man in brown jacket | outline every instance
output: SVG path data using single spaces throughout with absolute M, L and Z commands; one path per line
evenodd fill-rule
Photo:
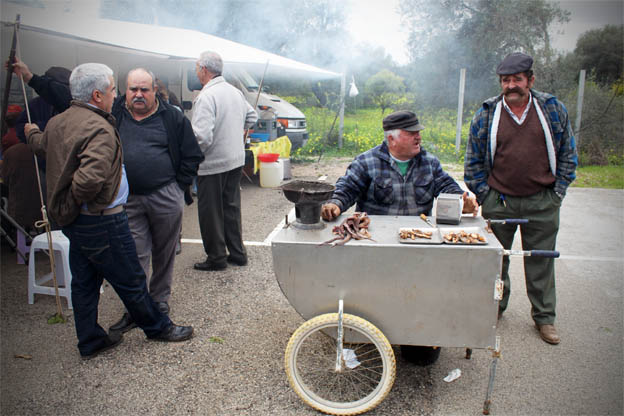
M 72 273 L 72 297 L 79 352 L 84 359 L 89 359 L 119 344 L 122 338 L 121 332 L 112 331 L 108 334 L 97 322 L 99 291 L 103 278 L 107 279 L 120 297 L 133 319 L 144 331 L 148 338 L 163 341 L 183 341 L 192 337 L 193 327 L 174 325 L 167 316 L 160 312 L 147 291 L 145 275 L 137 256 L 135 244 L 129 229 L 127 217 L 123 207 L 128 195 L 128 185 L 123 164 L 122 148 L 113 117 L 110 113 L 116 93 L 112 70 L 104 64 L 89 63 L 75 67 L 70 78 L 70 89 L 74 100 L 68 110 L 50 120 L 44 133 L 33 124 L 26 124 L 25 130 L 28 141 L 35 152 L 47 159 L 47 182 L 49 215 L 56 221 L 70 241 L 70 266 Z

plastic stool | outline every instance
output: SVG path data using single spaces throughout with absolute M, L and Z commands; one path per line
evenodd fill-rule
M 19 252 L 21 252 L 25 256 L 29 253 L 30 249 L 30 245 L 27 243 L 27 239 L 25 235 L 18 229 L 16 230 L 17 236 L 17 250 L 20 250 L 17 254 L 17 263 L 20 264 L 25 264 L 25 263 L 24 259 L 20 256 Z
M 55 265 L 58 288 L 60 296 L 66 297 L 69 309 L 73 309 L 71 297 L 71 283 L 72 277 L 69 262 L 69 252 L 70 242 L 62 231 L 51 231 L 52 237 L 53 248 L 55 259 Z M 46 232 L 35 237 L 30 247 L 28 278 L 28 304 L 34 304 L 34 294 L 38 294 L 55 295 L 55 290 L 53 286 L 43 286 L 42 284 L 52 280 L 52 273 L 50 272 L 39 278 L 36 278 L 35 269 L 35 255 L 37 251 L 46 250 L 46 252 L 49 248 Z

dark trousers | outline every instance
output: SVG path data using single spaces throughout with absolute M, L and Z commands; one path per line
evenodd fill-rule
M 240 191 L 240 182 L 243 166 L 220 174 L 198 176 L 198 213 L 201 235 L 208 261 L 216 263 L 225 262 L 227 255 L 226 248 L 232 256 L 241 259 L 246 258 L 246 252 L 242 238 L 241 206 Z
M 525 197 L 505 196 L 505 204 L 503 204 L 499 192 L 491 188 L 484 200 L 482 206 L 483 217 L 493 219 L 528 219 L 529 223 L 520 225 L 522 244 L 522 250 L 555 250 L 557 233 L 559 228 L 559 215 L 561 200 L 551 189 L 546 189 L 533 195 Z M 528 297 L 531 303 L 531 312 L 533 320 L 538 324 L 553 324 L 556 316 L 555 262 L 553 258 L 535 257 L 524 257 L 525 278 Z M 507 224 L 491 224 L 494 234 L 505 249 L 511 249 L 516 231 L 518 226 Z M 511 282 L 509 276 L 509 256 L 503 256 L 502 277 L 504 285 L 503 298 L 500 304 L 501 309 L 505 310 L 508 304 L 511 290 Z
M 184 203 L 184 193 L 175 181 L 146 195 L 129 194 L 125 208 L 128 216 L 129 226 L 135 243 L 139 261 L 145 273 L 149 278 L 148 288 L 151 296 L 157 302 L 168 302 L 170 298 L 176 249 L 181 229 Z M 150 262 L 152 267 L 150 277 Z
M 70 241 L 70 252 L 69 259 L 72 276 L 71 289 L 76 331 L 78 339 L 78 349 L 82 355 L 89 355 L 103 345 L 107 332 L 97 323 L 100 289 L 103 279 L 107 280 L 119 296 L 132 317 L 148 337 L 155 337 L 172 324 L 169 318 L 160 312 L 147 291 L 145 274 L 138 260 L 134 241 L 130 232 L 126 213 L 122 212 L 114 215 L 94 216 L 81 214 L 72 224 L 63 228 L 63 232 Z

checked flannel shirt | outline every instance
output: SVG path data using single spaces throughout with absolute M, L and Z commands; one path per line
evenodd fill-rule
M 502 95 L 486 100 L 476 113 L 471 123 L 464 164 L 464 179 L 467 186 L 477 197 L 478 202 L 482 203 L 490 188 L 487 182 L 493 165 L 491 143 L 491 131 L 494 114 L 497 103 L 502 99 Z M 555 180 L 554 191 L 562 197 L 565 196 L 567 188 L 576 177 L 575 172 L 578 162 L 575 140 L 571 126 L 565 106 L 552 95 L 531 89 L 532 96 L 536 98 L 543 112 L 551 131 L 555 155 Z
M 434 200 L 440 193 L 463 194 L 462 190 L 455 180 L 443 171 L 440 161 L 434 156 L 423 150 L 410 161 L 405 176 L 401 175 L 396 163 L 389 154 L 387 145 L 384 141 L 382 144 L 357 156 L 347 169 L 346 174 L 337 181 L 335 190 L 329 202 L 337 204 L 343 213 L 357 202 L 356 210 L 366 212 L 370 215 L 419 215 L 423 213 L 430 216 Z

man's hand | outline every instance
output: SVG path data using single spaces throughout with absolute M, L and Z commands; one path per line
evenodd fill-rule
M 24 132 L 27 137 L 31 131 L 35 129 L 38 130 L 39 130 L 39 128 L 36 124 L 32 123 L 26 123 L 24 126 Z
M 341 213 L 341 211 L 339 207 L 335 204 L 331 203 L 327 203 L 322 206 L 321 215 L 322 218 L 327 221 L 331 221 L 338 217 Z
M 27 83 L 32 79 L 33 75 L 26 64 L 18 59 L 16 57 L 16 61 L 12 66 L 14 74 L 15 73 L 22 76 L 23 80 Z M 7 62 L 7 70 L 9 64 Z
M 479 208 L 479 205 L 477 201 L 475 196 L 470 196 L 468 192 L 464 192 L 463 197 L 464 204 L 463 207 L 463 213 L 473 213 L 473 216 L 477 216 Z

